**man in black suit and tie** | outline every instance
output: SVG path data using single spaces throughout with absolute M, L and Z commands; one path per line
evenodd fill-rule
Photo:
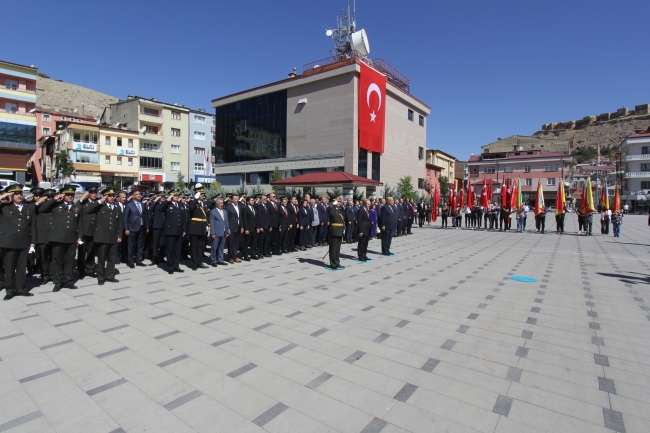
M 267 203 L 267 207 L 269 211 L 270 221 L 270 227 L 269 231 L 270 237 L 270 243 L 273 254 L 280 255 L 282 254 L 280 250 L 281 235 L 280 220 L 280 205 L 276 201 L 276 194 L 272 192 L 269 196 L 269 200 Z
M 371 224 L 369 214 L 370 201 L 365 199 L 357 212 L 356 221 L 357 221 L 356 228 L 358 239 L 359 239 L 357 248 L 358 260 L 361 261 L 371 261 L 367 256 L 367 250 L 370 237 Z
M 423 225 L 425 218 L 426 210 L 426 206 L 424 202 L 424 199 L 421 199 L 417 206 L 418 223 L 419 227 L 423 227 Z
M 124 229 L 124 233 L 128 238 L 128 252 L 127 263 L 130 268 L 135 268 L 135 266 L 147 266 L 143 263 L 144 253 L 144 244 L 146 235 L 148 232 L 148 222 L 147 207 L 142 204 L 142 196 L 139 191 L 135 191 L 132 195 L 132 200 L 128 202 L 125 207 L 123 217 Z
M 237 256 L 239 251 L 240 240 L 243 233 L 242 222 L 242 217 L 241 213 L 242 209 L 239 204 L 239 195 L 232 195 L 230 201 L 226 202 L 224 209 L 228 215 L 228 222 L 230 231 L 230 235 L 227 237 L 226 242 L 228 247 L 229 263 L 232 264 L 242 262 Z
M 356 217 L 353 206 L 353 201 L 349 200 L 347 205 L 345 208 L 345 216 L 346 222 L 345 231 L 346 243 L 352 243 L 353 239 L 353 234 Z
M 260 201 L 257 205 L 257 220 L 259 228 L 258 242 L 259 258 L 267 257 L 271 257 L 270 246 L 270 226 L 271 228 L 270 213 L 267 204 L 267 197 L 261 194 Z
M 244 238 L 243 250 L 242 251 L 244 261 L 249 261 L 252 258 L 257 261 L 258 257 L 256 250 L 256 245 L 259 228 L 257 217 L 257 210 L 255 206 L 255 198 L 251 196 L 252 197 L 248 197 L 246 206 L 242 210 L 242 226 Z
M 393 197 L 387 197 L 387 203 L 382 207 L 379 219 L 382 233 L 382 255 L 391 256 L 390 250 L 393 234 L 397 227 L 398 213 L 397 207 L 394 203 Z

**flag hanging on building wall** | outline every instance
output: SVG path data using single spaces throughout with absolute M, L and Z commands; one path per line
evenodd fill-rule
M 358 108 L 358 124 L 359 132 L 358 136 L 359 148 L 378 153 L 384 153 L 385 122 L 386 100 L 386 76 L 373 69 L 362 62 L 359 62 L 361 69 L 359 83 Z

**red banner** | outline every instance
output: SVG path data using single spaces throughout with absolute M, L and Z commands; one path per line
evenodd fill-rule
M 361 62 L 360 64 L 361 70 L 360 74 L 358 102 L 359 148 L 378 153 L 384 153 L 385 120 L 386 102 L 386 76 L 380 73 L 374 69 Z

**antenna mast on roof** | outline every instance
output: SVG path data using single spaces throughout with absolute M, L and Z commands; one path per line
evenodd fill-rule
M 345 13 L 345 9 L 342 10 L 343 16 L 340 20 L 337 16 L 338 29 L 326 29 L 326 36 L 331 37 L 334 41 L 336 58 L 364 57 L 368 55 L 370 50 L 367 36 L 365 30 L 356 31 L 356 0 L 353 0 L 352 14 L 350 10 L 349 0 L 348 0 L 347 13 Z

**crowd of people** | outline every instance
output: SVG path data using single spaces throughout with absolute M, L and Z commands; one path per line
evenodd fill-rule
M 367 255 L 368 241 L 381 238 L 382 254 L 390 256 L 391 238 L 410 235 L 415 222 L 421 227 L 427 219 L 428 206 L 422 201 L 416 205 L 413 200 L 386 198 L 374 200 L 345 200 L 341 196 L 330 203 L 328 197 L 313 198 L 307 193 L 299 203 L 298 197 L 277 197 L 275 193 L 245 196 L 219 194 L 207 199 L 202 184 L 195 184 L 193 193 L 174 190 L 149 194 L 136 191 L 131 194 L 107 188 L 101 191 L 96 187 L 90 187 L 75 203 L 75 186 L 65 184 L 59 190 L 36 188 L 23 195 L 23 185 L 15 184 L 7 187 L 0 196 L 0 249 L 2 256 L 0 275 L 0 289 L 6 289 L 5 301 L 16 296 L 33 296 L 25 286 L 26 278 L 40 274 L 41 286 L 53 282 L 55 293 L 64 288 L 76 290 L 74 272 L 76 267 L 77 279 L 96 278 L 99 285 L 118 282 L 116 264 L 124 263 L 130 268 L 155 264 L 170 274 L 185 272 L 180 266 L 183 259 L 191 270 L 209 267 L 204 261 L 207 243 L 210 247 L 209 265 L 213 267 L 231 265 L 329 245 L 330 269 L 342 269 L 339 259 L 340 244 L 357 243 L 357 260 L 361 262 L 371 261 Z

